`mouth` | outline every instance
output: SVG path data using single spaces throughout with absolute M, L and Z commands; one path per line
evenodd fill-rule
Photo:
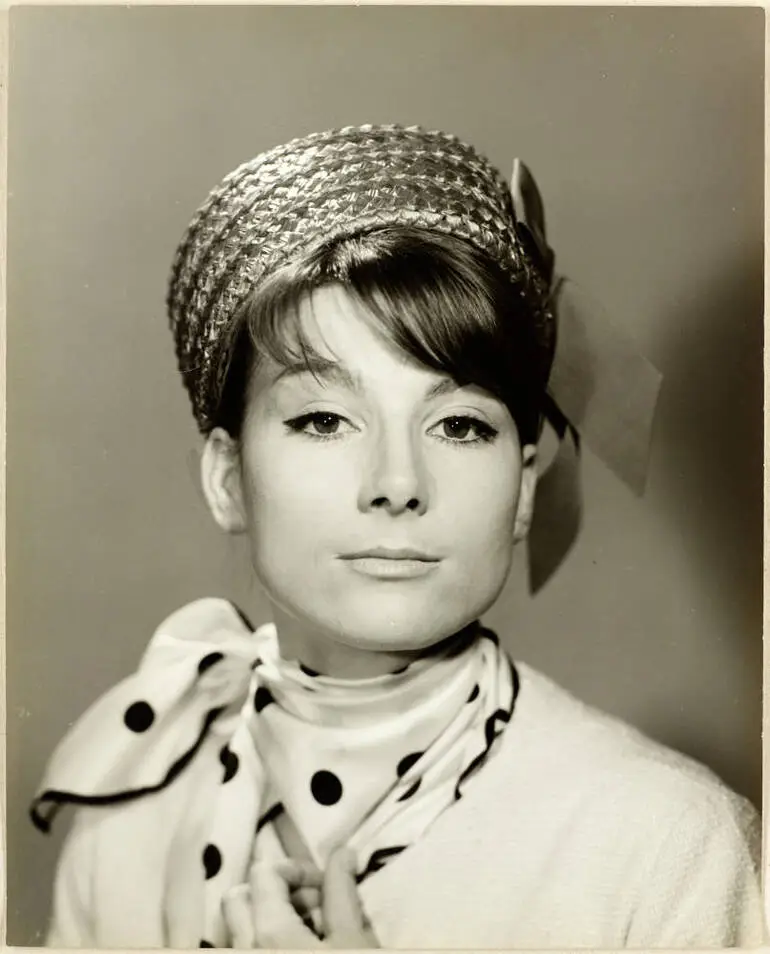
M 439 557 L 411 548 L 377 547 L 342 555 L 341 559 L 350 561 L 365 559 L 389 560 L 394 561 L 413 561 L 429 563 L 439 563 Z
M 379 580 L 406 580 L 426 576 L 435 570 L 440 562 L 440 557 L 410 548 L 378 547 L 342 555 L 341 559 L 349 565 L 352 570 L 362 575 Z

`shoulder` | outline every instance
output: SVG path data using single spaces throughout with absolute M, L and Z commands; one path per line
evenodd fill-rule
M 629 942 L 637 946 L 698 946 L 715 937 L 721 945 L 757 942 L 762 937 L 759 868 L 761 830 L 755 806 L 729 788 L 707 767 L 650 739 L 635 728 L 584 703 L 534 669 L 519 663 L 520 690 L 507 748 L 507 764 L 502 771 L 527 775 L 530 808 L 545 837 L 557 831 L 561 851 L 584 860 L 586 876 L 622 885 L 629 904 Z
M 611 783 L 610 792 L 623 788 L 644 798 L 657 798 L 670 804 L 672 799 L 682 806 L 693 802 L 740 807 L 744 802 L 724 785 L 713 772 L 697 761 L 654 740 L 629 724 L 581 701 L 546 676 L 526 664 L 517 663 L 520 680 L 520 689 L 516 707 L 515 722 L 519 736 L 516 747 L 525 753 L 535 754 L 542 769 L 570 775 L 593 787 L 598 782 Z

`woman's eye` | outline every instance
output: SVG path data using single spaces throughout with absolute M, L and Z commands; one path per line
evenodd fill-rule
M 449 442 L 462 443 L 473 443 L 492 440 L 498 432 L 487 423 L 471 416 L 459 415 L 445 418 L 434 427 L 438 437 Z
M 292 431 L 306 434 L 310 436 L 322 438 L 335 436 L 351 427 L 343 416 L 330 412 L 312 412 L 284 422 Z

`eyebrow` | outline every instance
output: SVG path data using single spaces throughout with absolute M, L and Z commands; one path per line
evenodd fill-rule
M 308 359 L 285 365 L 273 380 L 273 384 L 286 379 L 309 374 L 323 382 L 336 383 L 355 391 L 359 392 L 363 390 L 360 378 L 352 373 L 338 362 L 318 357 L 308 358 Z
M 343 365 L 335 361 L 317 357 L 285 365 L 273 380 L 273 385 L 282 380 L 309 374 L 324 383 L 338 384 L 358 394 L 363 393 L 364 389 L 362 381 L 359 375 L 353 373 Z M 425 394 L 425 400 L 431 400 L 460 389 L 460 385 L 452 378 L 448 376 L 444 376 L 430 387 Z

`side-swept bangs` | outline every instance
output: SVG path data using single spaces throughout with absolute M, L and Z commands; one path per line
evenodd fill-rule
M 525 300 L 500 267 L 481 251 L 462 239 L 412 227 L 389 227 L 320 246 L 275 272 L 246 301 L 239 322 L 239 336 L 226 380 L 217 423 L 237 438 L 243 419 L 250 372 L 263 354 L 284 365 L 306 363 L 311 369 L 317 357 L 300 320 L 300 304 L 314 289 L 334 283 L 342 285 L 363 307 L 379 331 L 400 350 L 423 365 L 449 376 L 462 386 L 475 385 L 491 393 L 508 407 L 524 444 L 537 440 L 547 363 Z

